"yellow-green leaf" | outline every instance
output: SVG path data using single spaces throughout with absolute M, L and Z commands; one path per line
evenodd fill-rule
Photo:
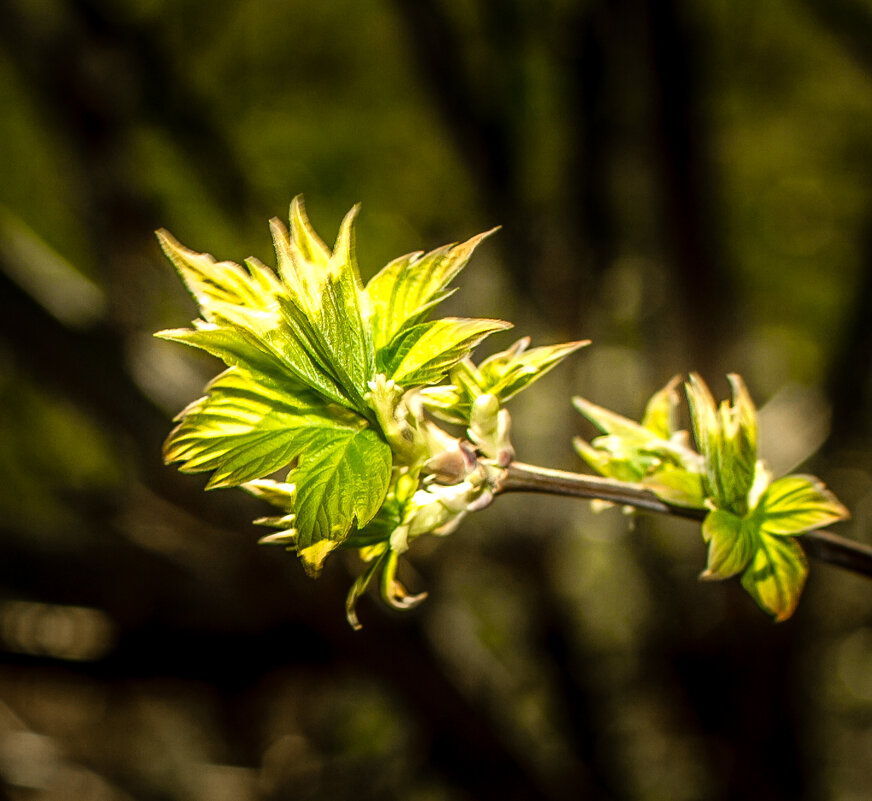
M 386 375 L 399 385 L 407 389 L 419 386 L 439 383 L 451 368 L 467 356 L 475 346 L 491 333 L 509 328 L 511 324 L 499 320 L 454 318 L 444 318 L 428 323 L 420 324 L 404 331 L 395 338 L 381 356 Z
M 180 423 L 170 434 L 164 446 L 164 458 L 168 463 L 179 461 L 183 472 L 213 472 L 208 488 L 234 486 L 260 478 L 290 464 L 309 441 L 313 430 L 365 425 L 363 419 L 337 407 L 331 409 L 315 395 L 304 391 L 291 395 L 260 382 L 244 371 L 232 368 L 219 375 L 207 388 L 207 395 L 188 406 L 179 416 Z
M 311 429 L 298 464 L 288 477 L 297 487 L 294 502 L 298 549 L 304 549 L 322 540 L 343 541 L 348 535 L 353 523 L 362 528 L 375 516 L 385 498 L 391 473 L 391 450 L 372 428 L 350 425 Z
M 296 198 L 291 207 L 289 233 L 279 221 L 272 221 L 273 237 L 281 275 L 288 293 L 278 303 L 285 332 L 280 338 L 287 339 L 290 333 L 303 352 L 295 357 L 310 360 L 338 386 L 351 407 L 366 414 L 363 398 L 368 382 L 375 377 L 375 352 L 368 322 L 368 301 L 363 295 L 358 272 L 354 242 L 354 223 L 358 207 L 353 208 L 343 220 L 334 250 L 331 254 L 309 224 L 300 198 Z
M 176 268 L 191 293 L 197 301 L 206 320 L 213 320 L 213 309 L 216 302 L 240 306 L 250 309 L 268 310 L 274 307 L 278 282 L 274 274 L 264 266 L 254 260 L 248 263 L 248 272 L 237 264 L 227 261 L 218 262 L 209 254 L 196 252 L 180 244 L 168 231 L 161 229 L 156 235 L 164 252 Z
M 446 287 L 467 264 L 477 246 L 497 229 L 473 237 L 464 243 L 445 246 L 425 254 L 421 252 L 412 253 L 390 262 L 368 282 L 365 290 L 372 308 L 371 324 L 374 342 L 377 349 L 384 347 L 404 328 L 419 322 L 425 313 L 451 293 Z
M 576 396 L 571 400 L 575 408 L 605 434 L 614 434 L 624 440 L 629 440 L 641 442 L 649 442 L 659 438 L 653 432 L 634 421 L 624 416 L 600 406 L 580 396 Z
M 645 412 L 641 421 L 641 425 L 664 439 L 669 439 L 677 430 L 677 420 L 678 396 L 676 388 L 680 382 L 680 376 L 674 376 L 665 386 L 651 397 L 646 406 Z
M 482 394 L 494 394 L 503 404 L 534 381 L 543 376 L 577 350 L 590 344 L 589 340 L 571 342 L 528 349 L 529 339 L 525 337 L 505 351 L 495 354 L 482 362 L 477 371 L 478 384 Z
M 245 330 L 198 321 L 195 329 L 173 329 L 161 331 L 154 335 L 158 338 L 183 344 L 200 349 L 222 360 L 229 367 L 238 367 L 292 387 L 304 385 L 308 382 L 302 380 L 299 369 L 292 365 L 276 352 L 261 338 Z
M 807 559 L 796 539 L 760 534 L 757 550 L 749 566 L 743 575 L 741 581 L 742 585 L 764 610 L 775 616 L 777 622 L 784 621 L 792 615 L 798 604 L 808 573 Z
M 659 466 L 648 476 L 642 479 L 641 484 L 668 503 L 679 506 L 693 508 L 703 508 L 705 499 L 702 484 L 702 476 L 697 472 L 693 472 L 676 465 L 667 463 Z
M 286 288 L 292 297 L 306 312 L 311 313 L 318 307 L 321 291 L 329 273 L 328 265 L 330 258 L 330 252 L 312 228 L 306 215 L 302 197 L 296 196 L 292 202 L 289 215 L 290 232 L 277 217 L 269 221 L 278 265 L 278 271 Z
M 753 556 L 757 547 L 757 537 L 753 525 L 746 519 L 738 517 L 724 510 L 712 510 L 702 523 L 703 538 L 709 543 L 707 566 L 701 577 L 705 579 L 726 579 L 744 570 Z
M 694 434 L 699 451 L 705 461 L 705 491 L 718 508 L 727 509 L 741 516 L 747 512 L 749 492 L 753 484 L 756 468 L 757 441 L 756 412 L 746 388 L 740 377 L 734 374 L 728 376 L 733 392 L 732 403 L 724 401 L 718 408 L 704 380 L 692 373 L 686 386 Z
M 772 535 L 796 535 L 814 529 L 823 527 L 848 517 L 848 511 L 828 489 L 816 477 L 805 475 L 791 475 L 773 481 L 761 495 L 754 512 L 759 519 L 763 530 Z

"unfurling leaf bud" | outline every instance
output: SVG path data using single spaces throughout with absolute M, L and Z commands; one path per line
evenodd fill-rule
M 510 441 L 510 416 L 507 410 L 501 409 L 497 396 L 490 394 L 485 394 L 476 398 L 472 406 L 468 431 L 470 439 L 486 457 L 495 461 L 502 467 L 507 467 L 514 457 L 514 451 Z
M 392 380 L 387 378 L 383 373 L 379 373 L 374 379 L 368 382 L 369 391 L 365 394 L 365 400 L 374 413 L 384 436 L 395 455 L 408 465 L 418 464 L 426 456 L 427 450 L 424 436 L 421 429 L 419 416 L 416 416 L 406 403 L 403 389 Z
M 757 459 L 757 434 L 756 411 L 741 377 L 734 374 L 728 375 L 733 391 L 732 404 L 724 400 L 718 408 L 708 388 L 698 374 L 691 374 L 687 387 L 687 392 L 696 442 L 705 463 L 704 483 L 706 492 L 717 508 L 726 509 L 742 517 L 748 510 L 748 495 L 754 483 Z
M 458 439 L 452 442 L 451 446 L 432 457 L 425 465 L 425 469 L 432 475 L 435 481 L 441 484 L 455 484 L 463 480 L 476 468 L 477 462 L 475 453 L 469 444 Z

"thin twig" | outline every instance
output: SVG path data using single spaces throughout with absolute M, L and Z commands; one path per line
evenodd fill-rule
M 535 492 L 606 501 L 640 510 L 700 521 L 708 514 L 705 509 L 679 506 L 665 502 L 652 492 L 639 485 L 600 477 L 557 470 L 517 462 L 513 462 L 507 469 L 498 489 L 498 493 L 517 492 Z M 811 531 L 802 534 L 802 542 L 808 555 L 820 561 L 838 566 L 859 574 L 872 578 L 872 547 L 828 532 Z

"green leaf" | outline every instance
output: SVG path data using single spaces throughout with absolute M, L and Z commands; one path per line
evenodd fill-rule
M 384 502 L 376 514 L 368 524 L 356 527 L 343 544 L 343 548 L 368 548 L 381 543 L 387 545 L 393 531 L 401 524 L 402 506 L 398 501 L 394 493 L 389 492 Z
M 196 321 L 194 331 L 179 329 L 161 332 L 158 336 L 206 350 L 232 366 L 237 366 L 278 379 L 282 375 L 311 387 L 329 399 L 366 414 L 362 395 L 374 372 L 374 353 L 359 305 L 352 245 L 353 213 L 346 216 L 336 252 L 332 257 L 309 226 L 299 197 L 291 208 L 293 238 L 276 220 L 272 227 L 284 285 L 280 284 L 273 273 L 256 259 L 247 260 L 248 272 L 232 262 L 216 262 L 211 256 L 186 249 L 164 231 L 158 232 L 160 243 L 199 303 L 205 322 Z M 306 309 L 309 336 L 297 326 L 289 324 L 282 312 L 290 303 L 288 293 Z
M 741 579 L 742 585 L 764 610 L 775 616 L 777 623 L 788 619 L 796 609 L 808 574 L 807 560 L 801 547 L 795 539 L 761 534 L 757 551 Z
M 302 198 L 298 195 L 292 202 L 289 215 L 290 232 L 277 217 L 269 221 L 278 264 L 278 271 L 284 285 L 293 300 L 308 313 L 314 312 L 318 307 L 322 289 L 329 272 L 330 252 L 314 231 L 307 218 Z
M 709 545 L 707 566 L 701 577 L 705 579 L 726 579 L 744 570 L 754 554 L 758 544 L 758 536 L 754 523 L 746 518 L 741 518 L 723 510 L 713 510 L 708 514 L 703 522 L 702 530 L 704 539 Z
M 344 219 L 332 255 L 310 227 L 299 197 L 291 206 L 291 234 L 277 220 L 272 222 L 273 237 L 282 278 L 289 292 L 280 302 L 282 318 L 302 351 L 340 388 L 352 407 L 366 415 L 366 405 L 363 399 L 369 381 L 375 377 L 375 352 L 364 307 L 354 244 L 354 223 L 358 207 L 353 208 Z
M 383 600 L 394 609 L 403 610 L 414 608 L 427 598 L 427 593 L 412 595 L 408 593 L 400 581 L 396 579 L 399 555 L 398 551 L 391 549 L 383 568 L 380 583 L 380 593 Z
M 208 394 L 187 407 L 179 416 L 180 424 L 171 432 L 164 446 L 164 459 L 168 462 L 180 461 L 182 472 L 214 471 L 208 488 L 235 486 L 254 479 L 262 478 L 292 462 L 306 443 L 313 427 L 333 429 L 337 424 L 332 411 L 317 397 L 309 393 L 297 393 L 292 396 L 257 381 L 248 373 L 232 368 L 219 375 L 207 388 Z M 347 420 L 351 413 L 342 412 Z
M 328 397 L 362 413 L 367 413 L 363 397 L 365 390 L 365 383 L 361 387 L 362 375 L 371 370 L 370 377 L 375 376 L 374 367 L 361 369 L 362 361 L 354 358 L 360 353 L 353 343 L 343 348 L 343 341 L 348 339 L 336 326 L 337 318 L 333 317 L 331 323 L 322 325 L 320 319 L 313 321 L 303 309 L 291 300 L 281 302 L 284 325 L 284 332 L 277 342 L 290 359 L 304 371 L 308 380 Z M 354 365 L 359 369 L 353 378 L 350 372 Z
M 351 424 L 342 426 L 335 424 L 331 427 L 315 427 L 309 430 L 297 466 L 288 477 L 296 485 L 295 504 L 298 549 L 306 548 L 322 540 L 342 542 L 348 535 L 353 523 L 362 528 L 376 515 L 385 497 L 391 473 L 391 450 L 372 428 Z
M 722 402 L 720 409 L 724 439 L 728 455 L 726 465 L 732 479 L 734 496 L 746 498 L 755 478 L 757 459 L 757 423 L 755 406 L 741 377 L 736 373 L 727 376 L 732 389 L 733 401 L 731 405 Z
M 454 385 L 450 385 L 422 387 L 419 391 L 419 395 L 425 408 L 437 418 L 446 422 L 462 425 L 468 425 L 471 408 L 471 404 L 468 394 Z
M 296 258 L 309 264 L 324 267 L 330 262 L 331 253 L 327 245 L 323 242 L 309 222 L 302 195 L 296 195 L 291 203 L 289 215 L 292 237 L 292 253 Z M 354 207 L 350 213 L 352 217 L 356 215 L 357 207 Z
M 646 406 L 641 425 L 663 439 L 670 439 L 677 431 L 677 413 L 679 400 L 676 388 L 681 380 L 679 376 L 675 376 L 660 390 L 651 397 Z
M 679 506 L 693 508 L 703 508 L 705 504 L 705 496 L 703 490 L 701 475 L 697 472 L 693 472 L 676 465 L 665 463 L 653 470 L 650 475 L 641 480 L 642 485 L 656 494 L 660 498 L 668 503 Z
M 589 340 L 571 342 L 528 349 L 529 337 L 517 341 L 510 349 L 494 355 L 483 361 L 478 369 L 479 383 L 482 394 L 494 394 L 502 404 L 546 374 L 571 354 L 583 347 L 590 344 Z
M 579 437 L 573 439 L 574 448 L 580 457 L 593 469 L 604 476 L 621 481 L 636 483 L 641 482 L 654 463 L 650 457 L 641 457 L 634 451 L 629 451 L 624 447 L 624 443 L 618 436 L 608 435 L 594 439 L 592 444 Z
M 196 329 L 173 329 L 161 331 L 154 335 L 158 338 L 183 344 L 200 349 L 222 360 L 230 367 L 239 367 L 278 382 L 302 386 L 310 382 L 301 381 L 300 371 L 273 349 L 261 338 L 245 330 L 196 321 Z
M 719 473 L 714 466 L 718 461 L 722 443 L 722 432 L 715 402 L 707 385 L 697 374 L 692 373 L 686 385 L 686 390 L 690 412 L 693 432 L 697 447 L 705 462 L 706 469 L 704 479 L 706 494 L 717 499 L 724 495 L 719 489 Z
M 473 403 L 479 397 L 486 394 L 494 395 L 501 405 L 543 376 L 570 354 L 590 343 L 585 341 L 538 347 L 528 350 L 529 338 L 525 337 L 506 350 L 488 357 L 477 368 L 468 358 L 458 362 L 450 373 L 451 385 L 423 388 L 420 393 L 424 406 L 435 415 L 449 422 L 468 424 Z
M 357 390 L 363 395 L 366 391 L 368 382 L 375 377 L 375 349 L 368 320 L 371 311 L 368 298 L 364 292 L 357 263 L 354 224 L 359 207 L 355 207 L 346 216 L 341 226 L 330 262 L 332 274 L 322 298 L 322 324 L 328 332 L 327 337 L 338 357 L 344 359 L 343 366 Z
M 686 444 L 686 433 L 674 430 L 672 402 L 668 395 L 674 385 L 671 381 L 664 389 L 655 394 L 649 403 L 644 418 L 649 425 L 643 425 L 579 397 L 573 398 L 574 407 L 606 434 L 595 438 L 589 444 L 580 438 L 574 440 L 575 449 L 588 464 L 603 475 L 625 481 L 640 482 L 668 502 L 695 507 L 702 506 L 699 457 Z M 669 431 L 671 436 L 665 439 L 661 434 Z
M 156 234 L 163 251 L 176 268 L 189 290 L 197 301 L 205 320 L 212 321 L 215 304 L 220 303 L 240 306 L 249 309 L 269 310 L 275 306 L 275 296 L 279 286 L 274 274 L 260 263 L 250 262 L 248 272 L 235 263 L 226 261 L 218 262 L 209 254 L 198 253 L 183 246 L 167 230 L 161 229 Z
M 293 512 L 293 498 L 295 490 L 294 485 L 269 479 L 258 479 L 246 483 L 242 488 L 251 494 L 289 513 Z
M 290 395 L 261 384 L 242 371 L 231 368 L 220 376 L 208 387 L 208 394 L 183 411 L 180 424 L 169 436 L 163 453 L 167 462 L 180 461 L 184 472 L 214 471 L 208 487 L 226 487 L 251 482 L 247 488 L 272 500 L 277 491 L 283 508 L 295 515 L 296 545 L 299 552 L 315 569 L 326 554 L 323 549 L 309 550 L 322 540 L 341 542 L 354 524 L 365 526 L 379 510 L 387 490 L 391 467 L 391 450 L 363 418 L 340 407 L 327 405 L 311 392 Z M 292 508 L 287 504 L 288 486 L 254 481 L 296 462 L 288 477 L 294 486 Z
M 418 322 L 427 311 L 452 293 L 444 289 L 467 264 L 477 246 L 497 228 L 473 237 L 464 243 L 445 246 L 426 254 L 419 252 L 408 254 L 389 263 L 368 282 L 365 291 L 372 308 L 371 326 L 376 349 L 384 348 L 402 329 Z
M 718 508 L 728 509 L 741 516 L 748 511 L 748 495 L 753 485 L 756 469 L 757 440 L 756 411 L 744 384 L 737 374 L 728 375 L 733 391 L 733 404 L 724 401 L 718 408 L 707 386 L 697 374 L 692 374 L 686 386 L 694 434 L 699 451 L 705 462 L 705 490 Z
M 759 518 L 762 529 L 772 535 L 796 535 L 814 529 L 823 527 L 848 517 L 850 513 L 827 488 L 816 477 L 805 475 L 791 475 L 776 480 L 769 485 L 762 494 L 754 511 L 755 516 Z
M 659 439 L 651 430 L 628 418 L 597 405 L 584 398 L 576 396 L 572 400 L 574 407 L 605 434 L 613 434 L 624 440 L 647 443 Z
M 407 389 L 440 382 L 452 367 L 466 357 L 477 344 L 490 334 L 511 327 L 509 323 L 497 320 L 454 318 L 445 318 L 431 322 L 417 325 L 400 333 L 380 355 L 381 365 L 388 377 L 393 379 L 397 384 Z
M 311 577 L 315 578 L 320 574 L 325 560 L 340 544 L 340 540 L 335 540 L 321 539 L 307 546 L 301 546 L 298 541 L 296 548 L 299 557 L 307 574 Z

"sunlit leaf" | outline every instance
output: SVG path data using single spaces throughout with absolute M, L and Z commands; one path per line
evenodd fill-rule
M 573 438 L 573 446 L 580 457 L 594 470 L 604 476 L 618 480 L 636 483 L 642 481 L 647 471 L 653 466 L 652 458 L 638 459 L 635 452 L 628 452 L 624 447 L 624 442 L 617 436 L 607 435 L 595 439 L 593 444 L 589 443 L 580 437 Z
M 335 428 L 334 415 L 315 395 L 300 393 L 291 396 L 256 381 L 249 374 L 237 369 L 230 369 L 222 374 L 207 387 L 207 395 L 193 403 L 180 414 L 180 423 L 169 436 L 164 447 L 164 457 L 167 462 L 182 461 L 180 469 L 185 472 L 214 471 L 208 487 L 226 487 L 265 477 L 277 470 L 290 464 L 305 444 L 313 428 Z
M 452 384 L 432 387 L 422 387 L 419 391 L 419 396 L 422 400 L 424 407 L 437 418 L 446 422 L 462 425 L 468 425 L 471 406 L 468 394 Z
M 375 376 L 375 353 L 361 300 L 361 290 L 354 245 L 354 224 L 357 208 L 352 209 L 343 221 L 334 251 L 330 253 L 311 228 L 305 215 L 301 200 L 297 197 L 291 207 L 291 229 L 290 234 L 277 220 L 272 223 L 273 237 L 281 275 L 289 293 L 279 301 L 282 320 L 302 352 L 339 387 L 352 407 L 365 414 L 366 407 L 363 399 L 368 382 Z
M 640 425 L 664 439 L 669 439 L 675 434 L 677 427 L 677 411 L 679 400 L 676 388 L 680 382 L 680 376 L 675 376 L 660 390 L 649 399 Z
M 778 622 L 786 620 L 793 614 L 799 601 L 808 573 L 808 568 L 806 556 L 795 538 L 770 536 L 761 533 L 757 550 L 749 566 L 743 575 L 741 581 L 742 585 L 764 610 L 774 615 Z
M 723 470 L 727 475 L 721 480 L 731 497 L 746 499 L 754 481 L 757 461 L 757 423 L 755 406 L 741 377 L 736 374 L 729 374 L 728 379 L 731 385 L 733 398 L 732 404 L 722 403 L 720 409 L 725 448 L 728 455 L 723 461 Z
M 704 538 L 709 544 L 707 566 L 701 577 L 707 579 L 724 579 L 735 575 L 745 569 L 752 557 L 758 545 L 757 533 L 753 524 L 749 519 L 738 517 L 727 511 L 721 510 L 713 510 L 704 519 L 702 529 Z
M 473 237 L 464 243 L 445 246 L 425 254 L 418 252 L 406 255 L 389 263 L 369 281 L 365 290 L 372 308 L 371 325 L 376 349 L 384 347 L 404 328 L 418 323 L 427 311 L 451 293 L 446 287 L 467 264 L 477 246 L 497 228 Z
M 383 600 L 394 609 L 403 610 L 414 608 L 427 598 L 427 592 L 413 595 L 408 593 L 403 585 L 396 577 L 399 554 L 396 550 L 391 549 L 388 553 L 382 572 L 380 580 L 380 594 Z
M 468 423 L 472 406 L 477 397 L 486 394 L 493 395 L 503 404 L 534 382 L 546 374 L 570 354 L 589 343 L 585 341 L 574 342 L 528 349 L 529 339 L 525 337 L 506 349 L 487 358 L 477 368 L 469 359 L 465 359 L 455 365 L 450 374 L 451 384 L 437 387 L 426 387 L 421 390 L 421 398 L 426 408 L 442 419 L 463 424 Z
M 577 396 L 572 399 L 574 407 L 605 434 L 614 434 L 623 439 L 630 439 L 636 441 L 647 442 L 654 440 L 656 436 L 653 432 L 633 420 L 593 403 L 585 398 Z
M 313 577 L 317 577 L 320 573 L 326 559 L 340 544 L 340 539 L 324 539 L 318 540 L 307 546 L 300 545 L 299 536 L 299 530 L 295 539 L 297 552 L 307 574 Z
M 360 353 L 356 347 L 349 347 L 344 358 L 335 354 L 341 351 L 344 337 L 337 334 L 336 317 L 331 324 L 322 326 L 318 320 L 314 321 L 296 304 L 288 300 L 280 303 L 284 325 L 283 330 L 276 343 L 305 376 L 307 382 L 329 397 L 364 414 L 365 405 L 362 399 L 366 387 L 359 385 L 360 360 L 354 358 Z M 353 379 L 349 373 L 349 366 L 356 363 L 358 376 Z
M 707 385 L 697 374 L 692 372 L 686 385 L 686 389 L 694 438 L 700 453 L 707 459 L 714 450 L 720 437 L 720 428 L 715 401 Z
M 673 464 L 666 463 L 660 465 L 647 476 L 640 480 L 643 486 L 653 492 L 660 498 L 668 503 L 679 506 L 694 508 L 703 508 L 705 501 L 701 474 Z
M 365 525 L 355 527 L 343 544 L 343 547 L 365 549 L 380 543 L 386 543 L 389 539 L 392 532 L 400 525 L 402 507 L 393 492 L 389 492 L 384 502 L 374 517 Z
M 380 356 L 385 373 L 399 385 L 407 389 L 428 384 L 435 384 L 442 380 L 453 366 L 467 356 L 474 347 L 490 334 L 511 327 L 509 323 L 497 320 L 481 319 L 444 318 L 432 322 L 420 324 L 404 331 L 395 338 Z
M 356 389 L 364 394 L 368 381 L 373 378 L 375 370 L 375 349 L 368 320 L 371 311 L 368 298 L 364 293 L 357 262 L 354 224 L 358 208 L 354 207 L 346 216 L 341 226 L 330 262 L 331 279 L 327 284 L 322 301 L 322 315 L 321 324 L 329 331 L 328 338 L 338 352 L 336 357 L 344 359 L 344 367 Z
M 724 400 L 718 408 L 704 381 L 696 374 L 692 374 L 686 386 L 694 434 L 699 451 L 705 461 L 705 482 L 707 494 L 719 508 L 729 509 L 742 517 L 748 510 L 748 496 L 753 484 L 756 471 L 757 447 L 756 411 L 745 386 L 740 377 L 734 374 L 728 375 L 733 391 L 732 404 Z
M 590 343 L 589 340 L 571 342 L 527 349 L 528 337 L 517 343 L 510 349 L 484 360 L 478 368 L 482 393 L 494 394 L 502 404 L 546 374 L 571 354 Z
M 309 314 L 317 309 L 322 289 L 329 272 L 330 251 L 313 230 L 306 215 L 302 198 L 298 195 L 292 202 L 289 215 L 290 232 L 278 218 L 273 218 L 270 222 L 279 275 L 292 300 Z
M 162 245 L 199 304 L 205 321 L 196 321 L 194 331 L 179 329 L 161 332 L 158 336 L 206 350 L 232 366 L 237 366 L 278 379 L 282 375 L 289 377 L 291 385 L 301 382 L 331 400 L 363 412 L 362 392 L 373 374 L 374 353 L 356 301 L 356 288 L 349 299 L 340 276 L 353 273 L 351 235 L 353 216 L 347 218 L 332 270 L 327 252 L 307 226 L 301 204 L 296 200 L 291 210 L 294 238 L 277 222 L 273 227 L 282 274 L 295 285 L 280 284 L 272 272 L 254 258 L 247 261 L 248 271 L 231 262 L 216 262 L 211 256 L 186 249 L 166 232 L 157 232 Z M 281 311 L 289 305 L 288 290 L 293 298 L 305 290 L 307 330 L 315 330 L 326 343 L 324 359 L 318 360 L 316 344 L 288 321 Z M 325 314 L 321 296 L 317 292 L 327 297 Z M 342 368 L 350 368 L 351 378 Z M 337 263 L 343 261 L 344 273 Z M 355 287 L 353 276 L 349 285 Z
M 310 429 L 298 463 L 288 479 L 297 486 L 294 507 L 297 516 L 298 548 L 306 548 L 321 540 L 341 541 L 346 538 L 353 523 L 363 527 L 374 517 L 385 498 L 391 472 L 391 450 L 372 428 L 358 425 L 335 425 Z
M 214 471 L 208 487 L 226 487 L 262 479 L 277 470 L 297 462 L 290 475 L 294 485 L 292 510 L 295 515 L 296 544 L 301 553 L 323 539 L 342 541 L 354 523 L 364 526 L 376 514 L 386 493 L 391 468 L 391 450 L 364 419 L 340 407 L 329 406 L 310 392 L 291 396 L 258 383 L 241 370 L 226 371 L 208 387 L 208 394 L 183 411 L 180 424 L 168 437 L 164 455 L 167 462 L 180 461 L 184 472 Z M 260 495 L 288 485 L 272 485 L 256 482 L 247 487 Z
M 287 383 L 289 387 L 311 385 L 311 381 L 303 380 L 299 366 L 287 360 L 260 337 L 244 330 L 198 321 L 195 329 L 173 329 L 157 332 L 156 337 L 198 348 L 222 360 L 230 367 L 238 367 L 265 377 L 277 382 Z M 337 387 L 330 390 L 340 397 Z
M 672 402 L 669 395 L 674 382 L 670 382 L 664 389 L 656 393 L 648 405 L 644 419 L 651 425 L 643 425 L 580 397 L 573 398 L 574 407 L 605 433 L 588 443 L 578 437 L 573 441 L 576 451 L 591 467 L 602 475 L 620 480 L 641 483 L 667 502 L 685 506 L 700 507 L 704 498 L 699 475 L 701 467 L 698 455 L 686 447 L 686 434 L 674 430 Z M 665 438 L 660 434 L 670 432 L 670 438 Z
M 248 272 L 233 262 L 226 261 L 218 262 L 209 254 L 195 252 L 182 245 L 166 230 L 157 231 L 157 237 L 164 252 L 176 268 L 190 291 L 200 306 L 201 312 L 206 320 L 213 321 L 213 309 L 216 302 L 254 309 L 267 310 L 274 307 L 278 283 L 273 273 L 261 264 L 254 262 L 248 264 Z
M 848 517 L 848 511 L 828 489 L 816 477 L 804 475 L 792 475 L 778 479 L 770 484 L 761 495 L 754 513 L 760 518 L 760 525 L 767 533 L 775 535 L 795 535 L 817 528 L 823 527 Z
M 246 483 L 241 487 L 251 494 L 289 513 L 293 511 L 293 501 L 295 490 L 295 485 L 270 479 L 257 479 Z

